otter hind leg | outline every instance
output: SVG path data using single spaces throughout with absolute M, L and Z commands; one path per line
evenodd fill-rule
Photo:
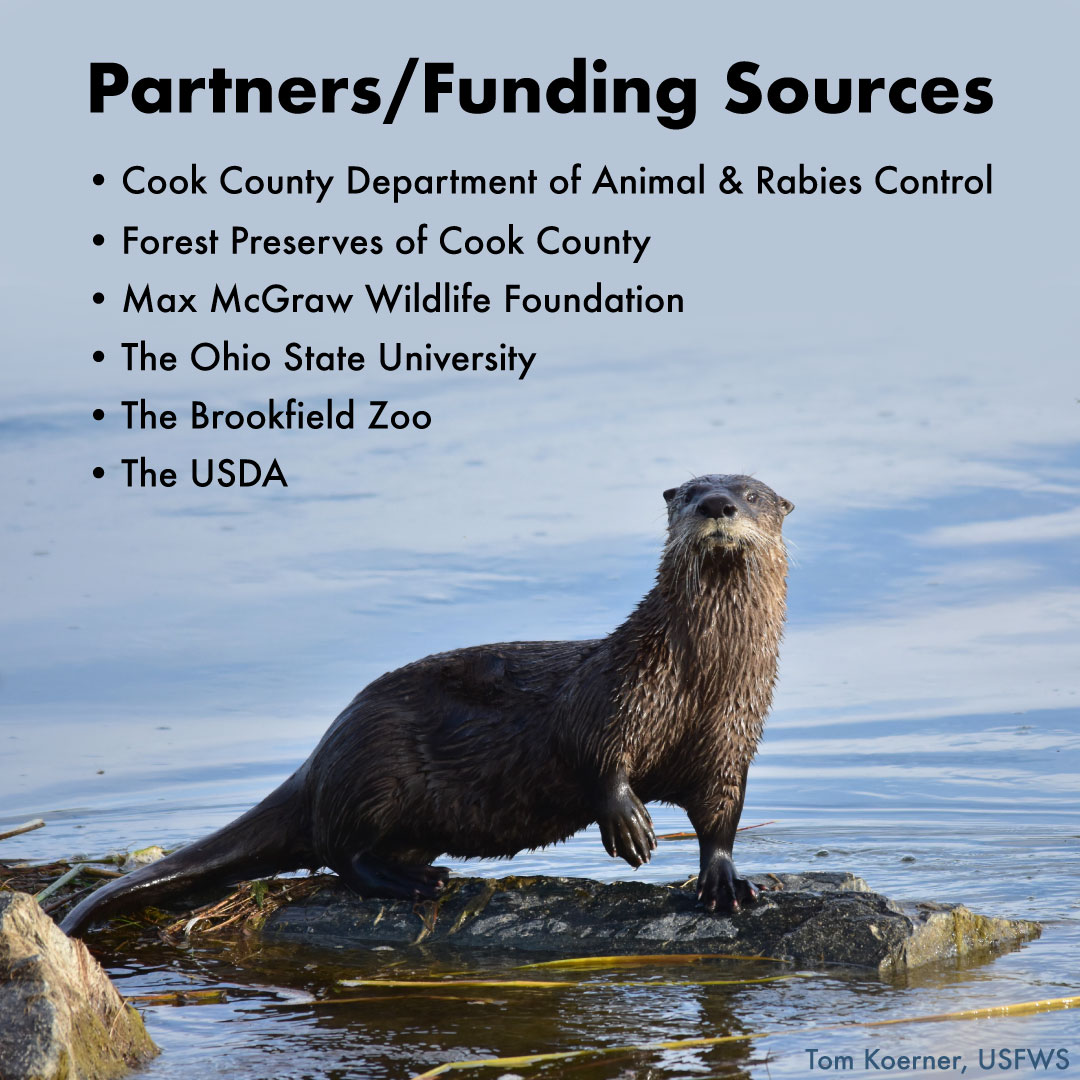
M 378 898 L 416 900 L 434 900 L 442 893 L 449 879 L 449 868 L 429 865 L 393 862 L 368 853 L 362 853 L 330 865 L 349 888 L 366 898 Z

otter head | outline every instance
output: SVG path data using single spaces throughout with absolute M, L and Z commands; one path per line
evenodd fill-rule
M 669 526 L 669 545 L 680 549 L 750 551 L 771 548 L 779 544 L 783 518 L 794 508 L 792 503 L 778 495 L 766 485 L 749 476 L 709 474 L 697 477 L 663 493 L 668 508 Z

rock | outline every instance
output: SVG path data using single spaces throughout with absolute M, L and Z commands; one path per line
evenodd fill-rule
M 162 860 L 167 853 L 159 846 L 153 845 L 148 847 L 133 851 L 124 858 L 119 868 L 122 873 L 128 873 L 141 867 Z
M 118 1077 L 159 1053 L 135 1009 L 126 1005 L 102 968 L 80 941 L 67 938 L 28 893 L 0 892 L 0 1080 L 91 1080 Z
M 731 917 L 711 915 L 696 907 L 692 884 L 660 885 L 637 882 L 599 883 L 590 879 L 552 878 L 454 879 L 440 902 L 419 904 L 360 899 L 331 877 L 314 895 L 279 906 L 258 929 L 266 939 L 299 941 L 316 946 L 437 944 L 578 955 L 718 952 L 765 955 L 808 965 L 839 964 L 887 972 L 967 955 L 1037 937 L 1039 924 L 977 915 L 962 906 L 925 903 L 899 904 L 870 891 L 865 881 L 849 873 L 769 874 L 759 903 Z

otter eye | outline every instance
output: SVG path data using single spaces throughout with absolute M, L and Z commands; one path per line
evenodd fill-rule
M 752 491 L 747 491 L 743 494 L 746 501 L 752 503 L 757 501 L 757 496 L 756 492 Z

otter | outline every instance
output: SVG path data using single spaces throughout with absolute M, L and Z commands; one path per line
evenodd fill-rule
M 497 857 L 554 844 L 596 821 L 606 851 L 635 868 L 649 861 L 657 842 L 646 802 L 672 803 L 686 810 L 700 843 L 697 895 L 706 910 L 730 915 L 758 898 L 754 885 L 736 874 L 731 856 L 748 774 L 771 702 L 785 611 L 787 560 L 780 527 L 793 504 L 750 476 L 709 474 L 667 490 L 668 533 L 654 586 L 620 627 L 600 640 L 495 643 L 432 655 L 381 676 L 364 688 L 339 715 L 306 761 L 260 804 L 211 835 L 103 887 L 77 905 L 60 925 L 74 935 L 102 916 L 150 904 L 199 884 L 221 884 L 304 868 L 330 867 L 361 896 L 417 900 L 437 898 L 449 879 L 447 869 L 431 864 L 436 856 Z

